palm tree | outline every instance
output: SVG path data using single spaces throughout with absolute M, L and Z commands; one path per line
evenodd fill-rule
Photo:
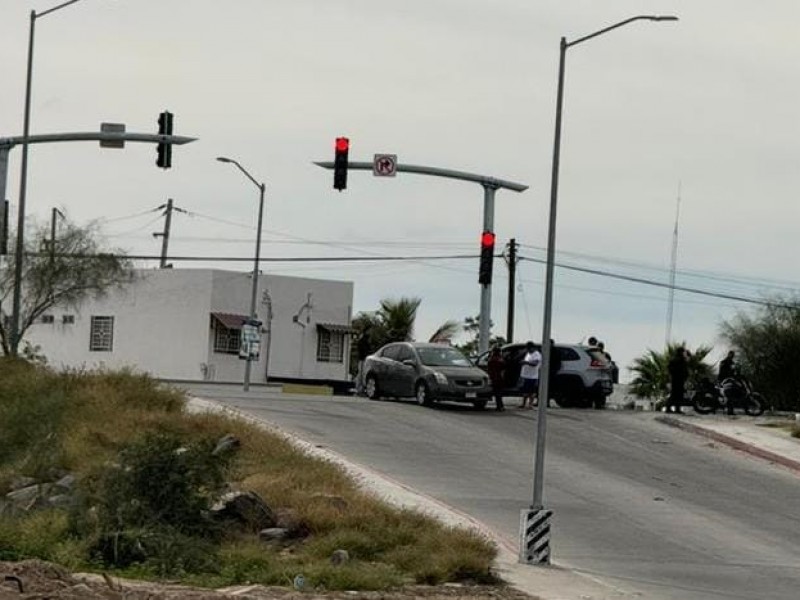
M 409 298 L 403 297 L 398 300 L 386 299 L 381 300 L 377 316 L 380 323 L 381 332 L 384 338 L 381 344 L 397 341 L 409 341 L 413 339 L 415 318 L 417 310 L 421 302 L 421 298 Z
M 461 331 L 461 326 L 459 322 L 454 320 L 447 320 L 439 326 L 429 338 L 429 342 L 434 343 L 451 343 L 453 338 Z
M 664 352 L 658 352 L 650 349 L 642 356 L 635 359 L 629 369 L 636 374 L 630 385 L 630 391 L 635 395 L 641 398 L 662 398 L 668 394 L 669 378 L 668 364 L 672 357 L 679 348 L 686 348 L 686 344 L 669 344 Z M 688 362 L 689 377 L 688 386 L 696 385 L 699 380 L 712 377 L 712 368 L 704 361 L 713 348 L 709 346 L 699 346 L 690 355 Z

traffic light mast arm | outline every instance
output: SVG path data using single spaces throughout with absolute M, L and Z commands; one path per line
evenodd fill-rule
M 442 177 L 472 182 L 498 189 L 507 189 L 512 191 L 521 192 L 527 190 L 529 186 L 511 181 L 499 179 L 489 176 L 466 172 L 427 166 L 403 164 L 398 164 L 396 168 L 397 172 L 403 172 Z M 351 162 L 348 163 L 348 170 L 373 170 L 373 162 Z M 313 163 L 323 168 L 334 169 L 335 163 L 328 161 L 321 161 Z
M 28 136 L 28 144 L 41 143 L 87 141 L 121 141 L 151 143 L 169 143 L 175 145 L 183 145 L 197 140 L 199 138 L 175 135 L 166 135 L 125 132 L 72 132 L 68 133 L 41 134 Z M 15 136 L 17 137 L 0 138 L 0 148 L 12 148 L 25 142 L 25 136 Z

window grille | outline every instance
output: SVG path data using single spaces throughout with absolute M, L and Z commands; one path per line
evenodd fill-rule
M 109 352 L 113 350 L 113 340 L 114 316 L 92 316 L 90 330 L 90 351 L 105 351 Z
M 344 359 L 344 333 L 340 332 L 331 331 L 327 329 L 321 328 L 318 331 L 317 362 L 324 362 L 342 363 Z
M 214 349 L 214 353 L 238 354 L 240 347 L 240 329 L 230 329 L 225 327 L 221 324 L 217 323 L 215 328 Z

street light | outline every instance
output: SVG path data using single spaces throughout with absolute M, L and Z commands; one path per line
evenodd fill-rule
M 244 167 L 235 160 L 224 157 L 217 157 L 218 161 L 235 165 L 259 190 L 260 194 L 257 231 L 257 236 L 255 252 L 252 282 L 250 310 L 250 319 L 255 321 L 256 315 L 256 301 L 258 285 L 262 227 L 264 204 L 265 184 L 257 182 Z M 249 390 L 252 364 L 252 358 L 248 348 L 246 360 L 243 388 L 244 392 Z
M 14 288 L 12 304 L 12 318 L 10 335 L 12 352 L 16 354 L 19 342 L 19 332 L 24 242 L 25 208 L 27 185 L 28 139 L 30 132 L 30 119 L 35 23 L 37 18 L 43 17 L 75 3 L 81 0 L 70 0 L 37 14 L 33 9 L 30 14 L 29 40 L 28 49 L 26 90 L 24 118 L 20 186 L 18 209 L 18 219 L 14 275 Z
M 676 16 L 663 16 L 639 15 L 622 21 L 570 42 L 562 37 L 560 43 L 560 52 L 554 144 L 552 164 L 550 212 L 549 217 L 543 326 L 542 341 L 542 362 L 540 372 L 538 417 L 534 473 L 533 501 L 529 511 L 522 511 L 530 516 L 543 511 L 543 479 L 546 427 L 547 403 L 549 396 L 549 369 L 551 353 L 551 323 L 554 263 L 555 257 L 557 205 L 564 78 L 566 49 L 638 20 L 657 21 L 678 21 Z M 549 541 L 542 536 L 533 541 L 531 521 L 523 516 L 521 523 L 521 534 L 520 557 L 522 562 L 549 563 Z M 539 520 L 538 532 L 547 531 L 549 536 L 549 523 Z M 538 548 L 533 547 L 534 541 L 538 543 Z

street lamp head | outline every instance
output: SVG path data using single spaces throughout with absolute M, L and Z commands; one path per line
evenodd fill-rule
M 655 16 L 651 17 L 651 20 L 656 21 L 677 21 L 680 19 L 676 16 L 668 15 L 661 15 L 659 16 Z
M 230 163 L 234 162 L 230 159 L 225 157 L 217 157 L 216 160 L 220 162 L 226 163 Z

